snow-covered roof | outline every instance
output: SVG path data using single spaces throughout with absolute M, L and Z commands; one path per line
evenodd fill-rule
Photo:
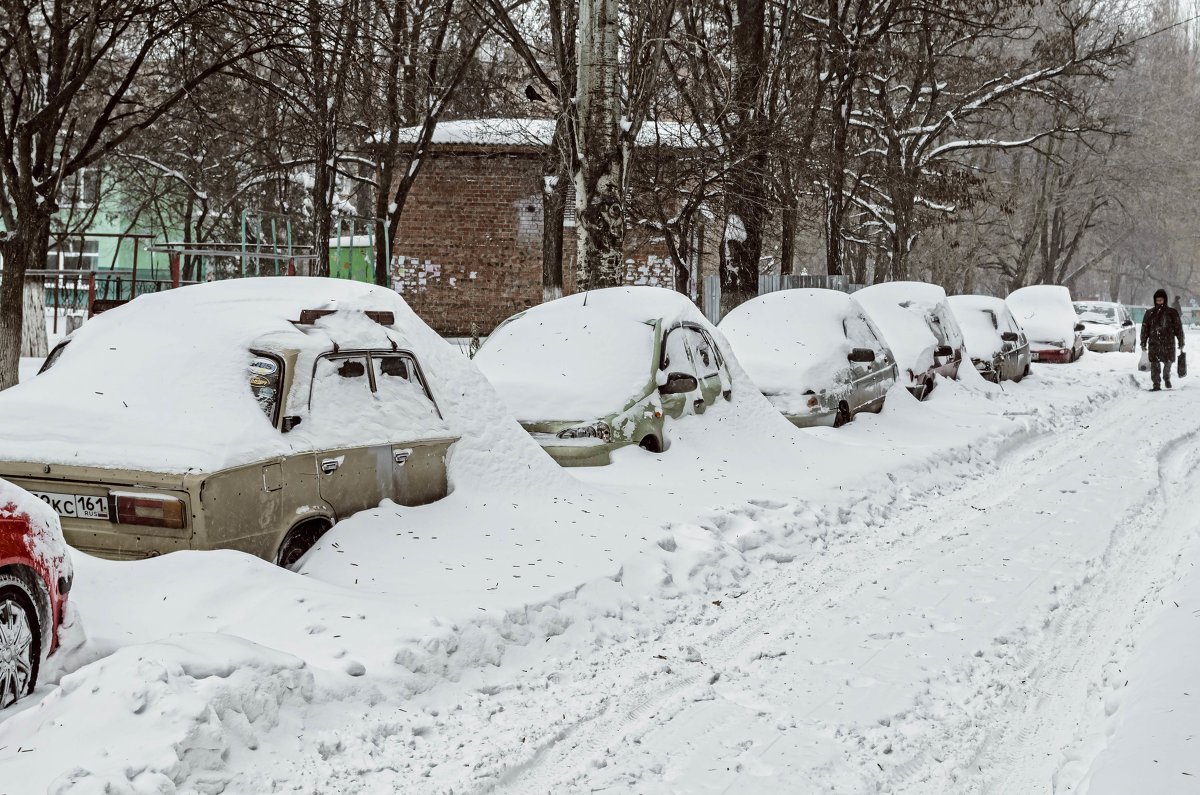
M 303 449 L 450 434 L 441 420 L 427 412 L 404 416 L 350 417 L 337 427 L 318 428 L 306 422 L 290 434 L 281 434 L 267 419 L 248 386 L 251 348 L 300 351 L 297 370 L 313 367 L 313 357 L 337 344 L 342 348 L 393 348 L 392 343 L 421 355 L 437 339 L 393 290 L 347 280 L 293 277 L 269 277 L 212 282 L 144 296 L 92 319 L 75 333 L 57 361 L 47 372 L 0 394 L 0 411 L 6 429 L 0 437 L 0 460 L 37 461 L 166 472 L 211 471 Z M 339 312 L 302 327 L 295 325 L 303 309 L 381 310 L 393 312 L 395 325 L 381 326 L 357 311 Z M 307 382 L 297 377 L 296 388 Z
M 473 359 L 519 420 L 593 420 L 623 409 L 631 398 L 641 396 L 654 375 L 654 323 L 661 320 L 667 326 L 683 321 L 709 326 L 693 303 L 678 292 L 657 287 L 631 286 L 602 289 L 575 294 L 533 307 L 496 329 Z
M 442 145 L 540 148 L 552 145 L 556 126 L 555 119 L 519 118 L 488 118 L 468 120 L 442 121 L 436 125 L 431 141 L 435 145 Z M 661 145 L 682 148 L 700 146 L 702 133 L 694 125 L 662 121 L 647 121 L 642 126 L 636 139 L 639 146 Z M 399 139 L 401 143 L 415 143 L 421 132 L 421 126 L 401 129 Z
M 988 296 L 972 295 L 960 295 L 949 297 L 949 303 L 962 330 L 968 354 L 972 358 L 990 361 L 1003 346 L 1001 333 L 1009 330 L 1012 323 L 1011 315 L 1003 299 Z

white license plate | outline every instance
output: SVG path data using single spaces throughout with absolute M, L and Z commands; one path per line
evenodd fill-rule
M 63 517 L 91 519 L 109 520 L 109 501 L 107 496 L 93 496 L 58 493 L 30 492 L 35 496 L 39 498 L 46 503 L 57 513 Z

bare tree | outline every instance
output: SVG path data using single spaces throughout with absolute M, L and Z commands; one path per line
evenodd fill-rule
M 50 0 L 39 5 L 7 0 L 0 4 L 0 182 L 0 212 L 5 228 L 0 246 L 5 268 L 0 290 L 0 389 L 16 384 L 23 310 L 21 296 L 25 272 L 31 263 L 44 262 L 61 187 L 78 172 L 114 152 L 137 133 L 151 127 L 205 80 L 243 59 L 279 45 L 272 26 L 278 22 L 273 9 L 249 0 L 187 0 L 165 3 L 148 0 Z M 163 69 L 165 53 L 189 46 L 188 70 Z

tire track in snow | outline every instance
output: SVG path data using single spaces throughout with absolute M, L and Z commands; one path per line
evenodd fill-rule
M 681 699 L 689 690 L 707 686 L 707 679 L 736 658 L 756 654 L 774 639 L 764 639 L 764 630 L 798 618 L 831 602 L 840 602 L 867 586 L 885 565 L 919 557 L 922 550 L 941 541 L 944 527 L 976 521 L 980 510 L 988 511 L 1025 495 L 1044 469 L 1064 467 L 1079 460 L 1078 440 L 1087 435 L 1088 425 L 1060 433 L 1023 433 L 1018 441 L 1006 440 L 989 475 L 961 484 L 932 504 L 917 503 L 899 510 L 883 528 L 874 528 L 865 543 L 861 533 L 851 532 L 835 540 L 823 555 L 802 560 L 789 568 L 786 580 L 744 582 L 748 592 L 738 603 L 738 615 L 724 617 L 724 626 L 703 638 L 694 633 L 673 640 L 702 649 L 705 666 L 668 684 L 644 674 L 623 691 L 616 682 L 603 710 L 553 735 L 529 759 L 504 771 L 496 782 L 489 782 L 477 792 L 530 795 L 571 790 L 601 765 L 612 750 L 655 720 L 664 724 L 687 705 Z M 1091 409 L 1100 409 L 1093 425 L 1108 416 L 1124 412 L 1132 398 L 1127 394 Z M 906 761 L 915 773 L 926 765 L 925 758 Z M 888 504 L 893 508 L 906 488 L 899 484 Z M 1118 434 L 1109 427 L 1105 437 Z M 878 653 L 887 652 L 888 640 Z
M 1172 435 L 1159 451 L 1141 460 L 1147 479 L 1142 490 L 1116 519 L 1103 552 L 1080 565 L 1083 575 L 1052 600 L 1035 629 L 1005 633 L 985 655 L 933 677 L 934 687 L 944 686 L 947 696 L 933 696 L 933 705 L 903 717 L 887 733 L 899 736 L 925 725 L 925 743 L 910 758 L 877 777 L 882 788 L 890 791 L 1021 793 L 1049 790 L 1060 764 L 1060 752 L 1070 744 L 1088 707 L 1087 686 L 1096 679 L 1125 628 L 1169 578 L 1171 562 L 1193 526 L 1174 514 L 1188 510 L 1173 497 L 1200 485 L 1194 466 L 1199 429 L 1194 425 L 1177 434 L 1178 417 L 1160 415 L 1149 423 Z M 1078 448 L 1074 434 L 1060 445 L 1056 461 L 1038 461 L 1043 470 L 1064 464 L 1063 457 L 1094 461 L 1092 453 L 1145 426 L 1144 409 L 1122 417 L 1129 400 L 1113 408 L 1120 420 L 1087 437 L 1087 449 Z M 966 680 L 975 688 L 968 703 L 955 703 L 951 694 Z M 880 745 L 865 732 L 852 729 L 847 733 L 864 746 Z

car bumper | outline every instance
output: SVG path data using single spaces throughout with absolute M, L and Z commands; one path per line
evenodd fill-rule
M 624 440 L 606 442 L 594 439 L 563 440 L 552 434 L 534 433 L 533 437 L 547 454 L 548 454 L 562 467 L 605 466 L 611 463 L 612 452 L 623 447 L 630 446 L 633 442 Z
M 1068 348 L 1053 348 L 1055 349 L 1035 350 L 1032 351 L 1032 359 L 1034 362 L 1063 364 L 1070 363 L 1072 359 L 1072 349 Z
M 1093 352 L 1117 352 L 1120 348 L 1120 342 L 1116 340 L 1110 341 L 1097 340 L 1085 341 L 1085 345 L 1087 349 Z
M 785 418 L 790 422 L 797 427 L 830 427 L 834 426 L 837 415 L 837 409 L 823 410 L 809 412 L 802 414 L 794 414 L 784 413 Z

